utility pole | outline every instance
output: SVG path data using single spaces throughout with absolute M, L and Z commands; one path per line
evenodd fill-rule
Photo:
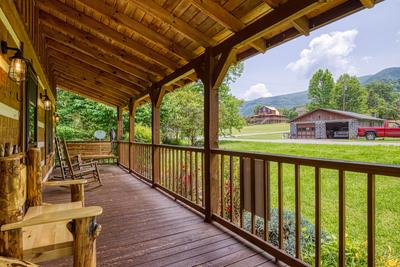
M 348 88 L 347 85 L 344 85 L 343 88 L 343 101 L 342 110 L 345 111 L 345 106 L 346 96 L 346 92 Z

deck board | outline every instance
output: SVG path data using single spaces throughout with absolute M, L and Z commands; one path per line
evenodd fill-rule
M 96 185 L 90 185 L 86 192 L 86 205 L 98 205 L 103 207 L 103 215 L 97 218 L 103 229 L 97 241 L 97 258 L 98 266 L 224 266 L 230 265 L 237 266 L 255 266 L 269 263 L 265 266 L 275 266 L 271 256 L 236 239 L 234 235 L 224 231 L 212 224 L 205 223 L 202 217 L 122 170 L 115 166 L 102 166 L 101 171 L 103 178 L 104 186 L 95 188 Z M 47 203 L 57 203 L 69 201 L 69 193 L 66 188 L 45 188 L 44 198 Z M 46 263 L 42 266 L 72 266 L 72 256 L 59 260 Z

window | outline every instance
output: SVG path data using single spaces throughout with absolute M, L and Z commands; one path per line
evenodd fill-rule
M 26 133 L 25 140 L 26 148 L 33 147 L 37 145 L 37 109 L 38 87 L 38 82 L 36 74 L 32 68 L 31 64 L 28 64 L 27 69 L 27 75 L 25 83 L 26 107 Z
M 53 151 L 53 109 L 49 110 L 46 110 L 45 113 L 45 137 L 46 143 L 45 141 L 46 151 L 46 156 L 50 155 Z

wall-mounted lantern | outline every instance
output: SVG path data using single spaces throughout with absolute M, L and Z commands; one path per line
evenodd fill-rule
M 21 41 L 21 48 L 16 48 L 8 47 L 7 42 L 5 41 L 1 41 L 1 50 L 2 54 L 7 54 L 9 50 L 12 50 L 17 52 L 13 56 L 9 58 L 10 60 L 10 65 L 8 73 L 9 78 L 14 81 L 18 83 L 19 83 L 25 80 L 26 74 L 27 65 L 26 60 L 23 56 L 23 44 Z
M 55 116 L 55 122 L 58 123 L 59 123 L 60 119 L 59 115 L 56 113 Z
M 52 104 L 50 99 L 47 94 L 47 90 L 45 90 L 44 92 L 44 96 L 41 92 L 40 94 L 40 98 L 43 102 L 45 111 L 46 110 L 51 110 Z

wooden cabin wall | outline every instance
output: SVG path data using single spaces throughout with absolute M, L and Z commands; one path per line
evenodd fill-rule
M 24 120 L 25 113 L 23 109 L 24 101 L 20 102 L 17 98 L 21 98 L 21 94 L 24 89 L 24 83 L 20 86 L 8 78 L 8 59 L 15 52 L 11 51 L 6 55 L 0 55 L 0 144 L 9 143 L 18 145 L 22 147 L 24 132 L 22 120 Z M 39 82 L 38 89 L 37 124 L 37 144 L 41 151 L 41 161 L 43 178 L 47 178 L 54 165 L 55 149 L 54 140 L 50 141 L 53 143 L 53 152 L 46 154 L 46 118 L 43 103 L 40 98 L 40 93 L 44 94 L 44 87 L 43 82 Z M 37 54 L 38 48 L 37 31 L 36 33 L 37 25 L 36 8 L 34 8 L 36 0 L 25 0 L 23 1 L 15 1 L 17 11 L 19 12 L 21 21 L 22 21 L 27 35 Z M 0 21 L 0 34 L 1 40 L 7 41 L 8 45 L 13 47 L 17 46 L 12 35 L 3 22 L 4 21 Z M 47 92 L 54 105 L 55 97 L 52 88 L 47 88 Z M 33 59 L 31 55 L 33 51 L 27 51 L 23 54 L 29 59 Z M 53 118 L 53 136 L 55 136 L 55 128 L 54 115 Z M 9 21 L 13 29 L 18 27 L 12 24 L 14 20 Z M 26 43 L 29 41 L 19 37 L 20 41 Z M 53 115 L 55 110 L 53 105 Z M 38 71 L 36 66 L 35 71 Z M 3 13 L 7 14 L 4 10 Z
M 20 103 L 17 99 L 17 95 L 20 96 L 20 86 L 8 78 L 8 74 L 7 70 L 8 66 L 8 56 L 0 55 L 0 144 L 10 143 L 12 145 L 16 144 L 20 145 L 20 134 L 23 134 L 20 130 L 20 120 L 19 116 L 21 107 Z M 3 24 L 0 24 L 0 34 L 1 40 L 5 40 L 11 45 L 15 45 L 12 40 L 10 35 Z

